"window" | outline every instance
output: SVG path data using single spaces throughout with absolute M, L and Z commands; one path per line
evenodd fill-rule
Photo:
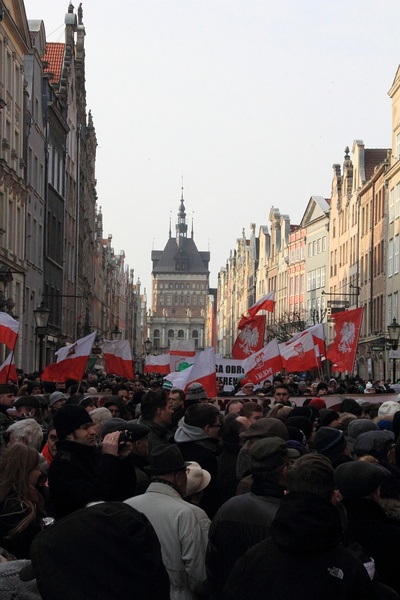
M 400 182 L 396 184 L 395 193 L 395 218 L 398 218 L 400 215 Z
M 322 252 L 325 252 L 326 250 L 326 237 L 325 235 L 322 239 Z
M 398 320 L 398 292 L 395 292 L 393 295 L 393 317 L 397 319 L 395 320 Z
M 400 159 L 400 134 L 397 134 L 396 137 L 396 158 L 399 159 Z
M 393 270 L 394 274 L 398 273 L 399 271 L 399 235 L 396 235 L 394 239 L 394 255 Z
M 313 255 L 316 255 L 317 253 L 317 243 L 315 240 L 313 243 Z
M 320 237 L 317 242 L 317 250 L 318 254 L 320 254 L 322 249 L 322 240 Z
M 168 338 L 174 338 L 174 332 L 171 328 L 169 331 L 168 329 Z
M 321 287 L 325 287 L 326 283 L 326 268 L 325 266 L 321 268 Z
M 389 222 L 393 222 L 394 218 L 394 188 L 391 188 L 390 192 L 389 193 Z
M 389 240 L 388 249 L 388 277 L 391 277 L 393 274 L 393 238 Z
M 308 245 L 308 256 L 311 257 L 312 255 L 312 245 L 311 241 Z
M 182 330 L 178 330 L 178 338 L 180 339 L 184 339 L 184 331 Z

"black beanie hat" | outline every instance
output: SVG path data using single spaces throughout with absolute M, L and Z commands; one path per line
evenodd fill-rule
M 339 452 L 344 450 L 346 446 L 346 440 L 343 431 L 334 428 L 322 426 L 317 432 L 314 439 L 313 445 L 315 450 L 320 454 L 326 455 L 335 452 Z
M 93 423 L 93 421 L 89 414 L 84 407 L 78 405 L 68 404 L 63 406 L 58 410 L 56 412 L 53 418 L 53 423 L 57 433 L 58 438 L 61 440 L 65 439 L 67 435 L 78 429 L 83 425 L 89 423 Z

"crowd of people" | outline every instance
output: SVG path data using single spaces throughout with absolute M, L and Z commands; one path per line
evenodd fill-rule
M 88 372 L 84 381 L 44 385 L 36 377 L 21 379 L 19 386 L 0 383 L 0 598 L 84 599 L 145 598 L 181 600 L 241 600 L 248 597 L 280 600 L 317 594 L 329 599 L 400 599 L 400 556 L 396 550 L 400 535 L 400 404 L 395 390 L 386 382 L 364 382 L 353 379 L 309 380 L 306 375 L 278 376 L 257 386 L 243 376 L 234 390 L 219 384 L 218 398 L 209 398 L 201 382 L 193 382 L 186 391 L 172 388 L 170 381 L 139 379 L 129 381 Z M 371 385 L 377 393 L 388 395 L 384 402 L 368 402 Z M 337 405 L 328 409 L 324 396 L 337 395 Z

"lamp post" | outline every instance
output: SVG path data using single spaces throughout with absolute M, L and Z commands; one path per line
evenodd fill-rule
M 395 317 L 392 322 L 387 328 L 389 333 L 389 342 L 391 345 L 393 351 L 397 350 L 399 341 L 400 333 L 400 326 L 397 322 Z M 392 357 L 392 379 L 393 385 L 396 381 L 396 357 Z
M 39 340 L 39 373 L 42 373 L 43 369 L 43 343 L 46 333 L 50 315 L 50 311 L 42 301 L 39 307 L 33 311 L 34 315 L 35 323 L 35 334 Z
M 117 325 L 116 324 L 113 330 L 112 329 L 111 336 L 114 341 L 121 340 L 122 335 L 122 331 L 119 329 Z
M 152 347 L 152 343 L 149 337 L 145 340 L 144 344 L 145 350 L 146 355 L 149 355 Z

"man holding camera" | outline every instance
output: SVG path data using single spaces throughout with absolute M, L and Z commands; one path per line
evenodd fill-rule
M 135 494 L 136 480 L 133 464 L 128 458 L 132 448 L 132 443 L 126 440 L 122 446 L 119 442 L 121 431 L 115 431 L 105 435 L 100 450 L 97 451 L 96 433 L 95 426 L 89 414 L 81 405 L 65 405 L 56 412 L 53 422 L 58 436 L 57 453 L 53 460 L 48 473 L 49 490 L 55 509 L 56 517 L 60 518 L 75 511 L 94 501 L 121 501 Z

